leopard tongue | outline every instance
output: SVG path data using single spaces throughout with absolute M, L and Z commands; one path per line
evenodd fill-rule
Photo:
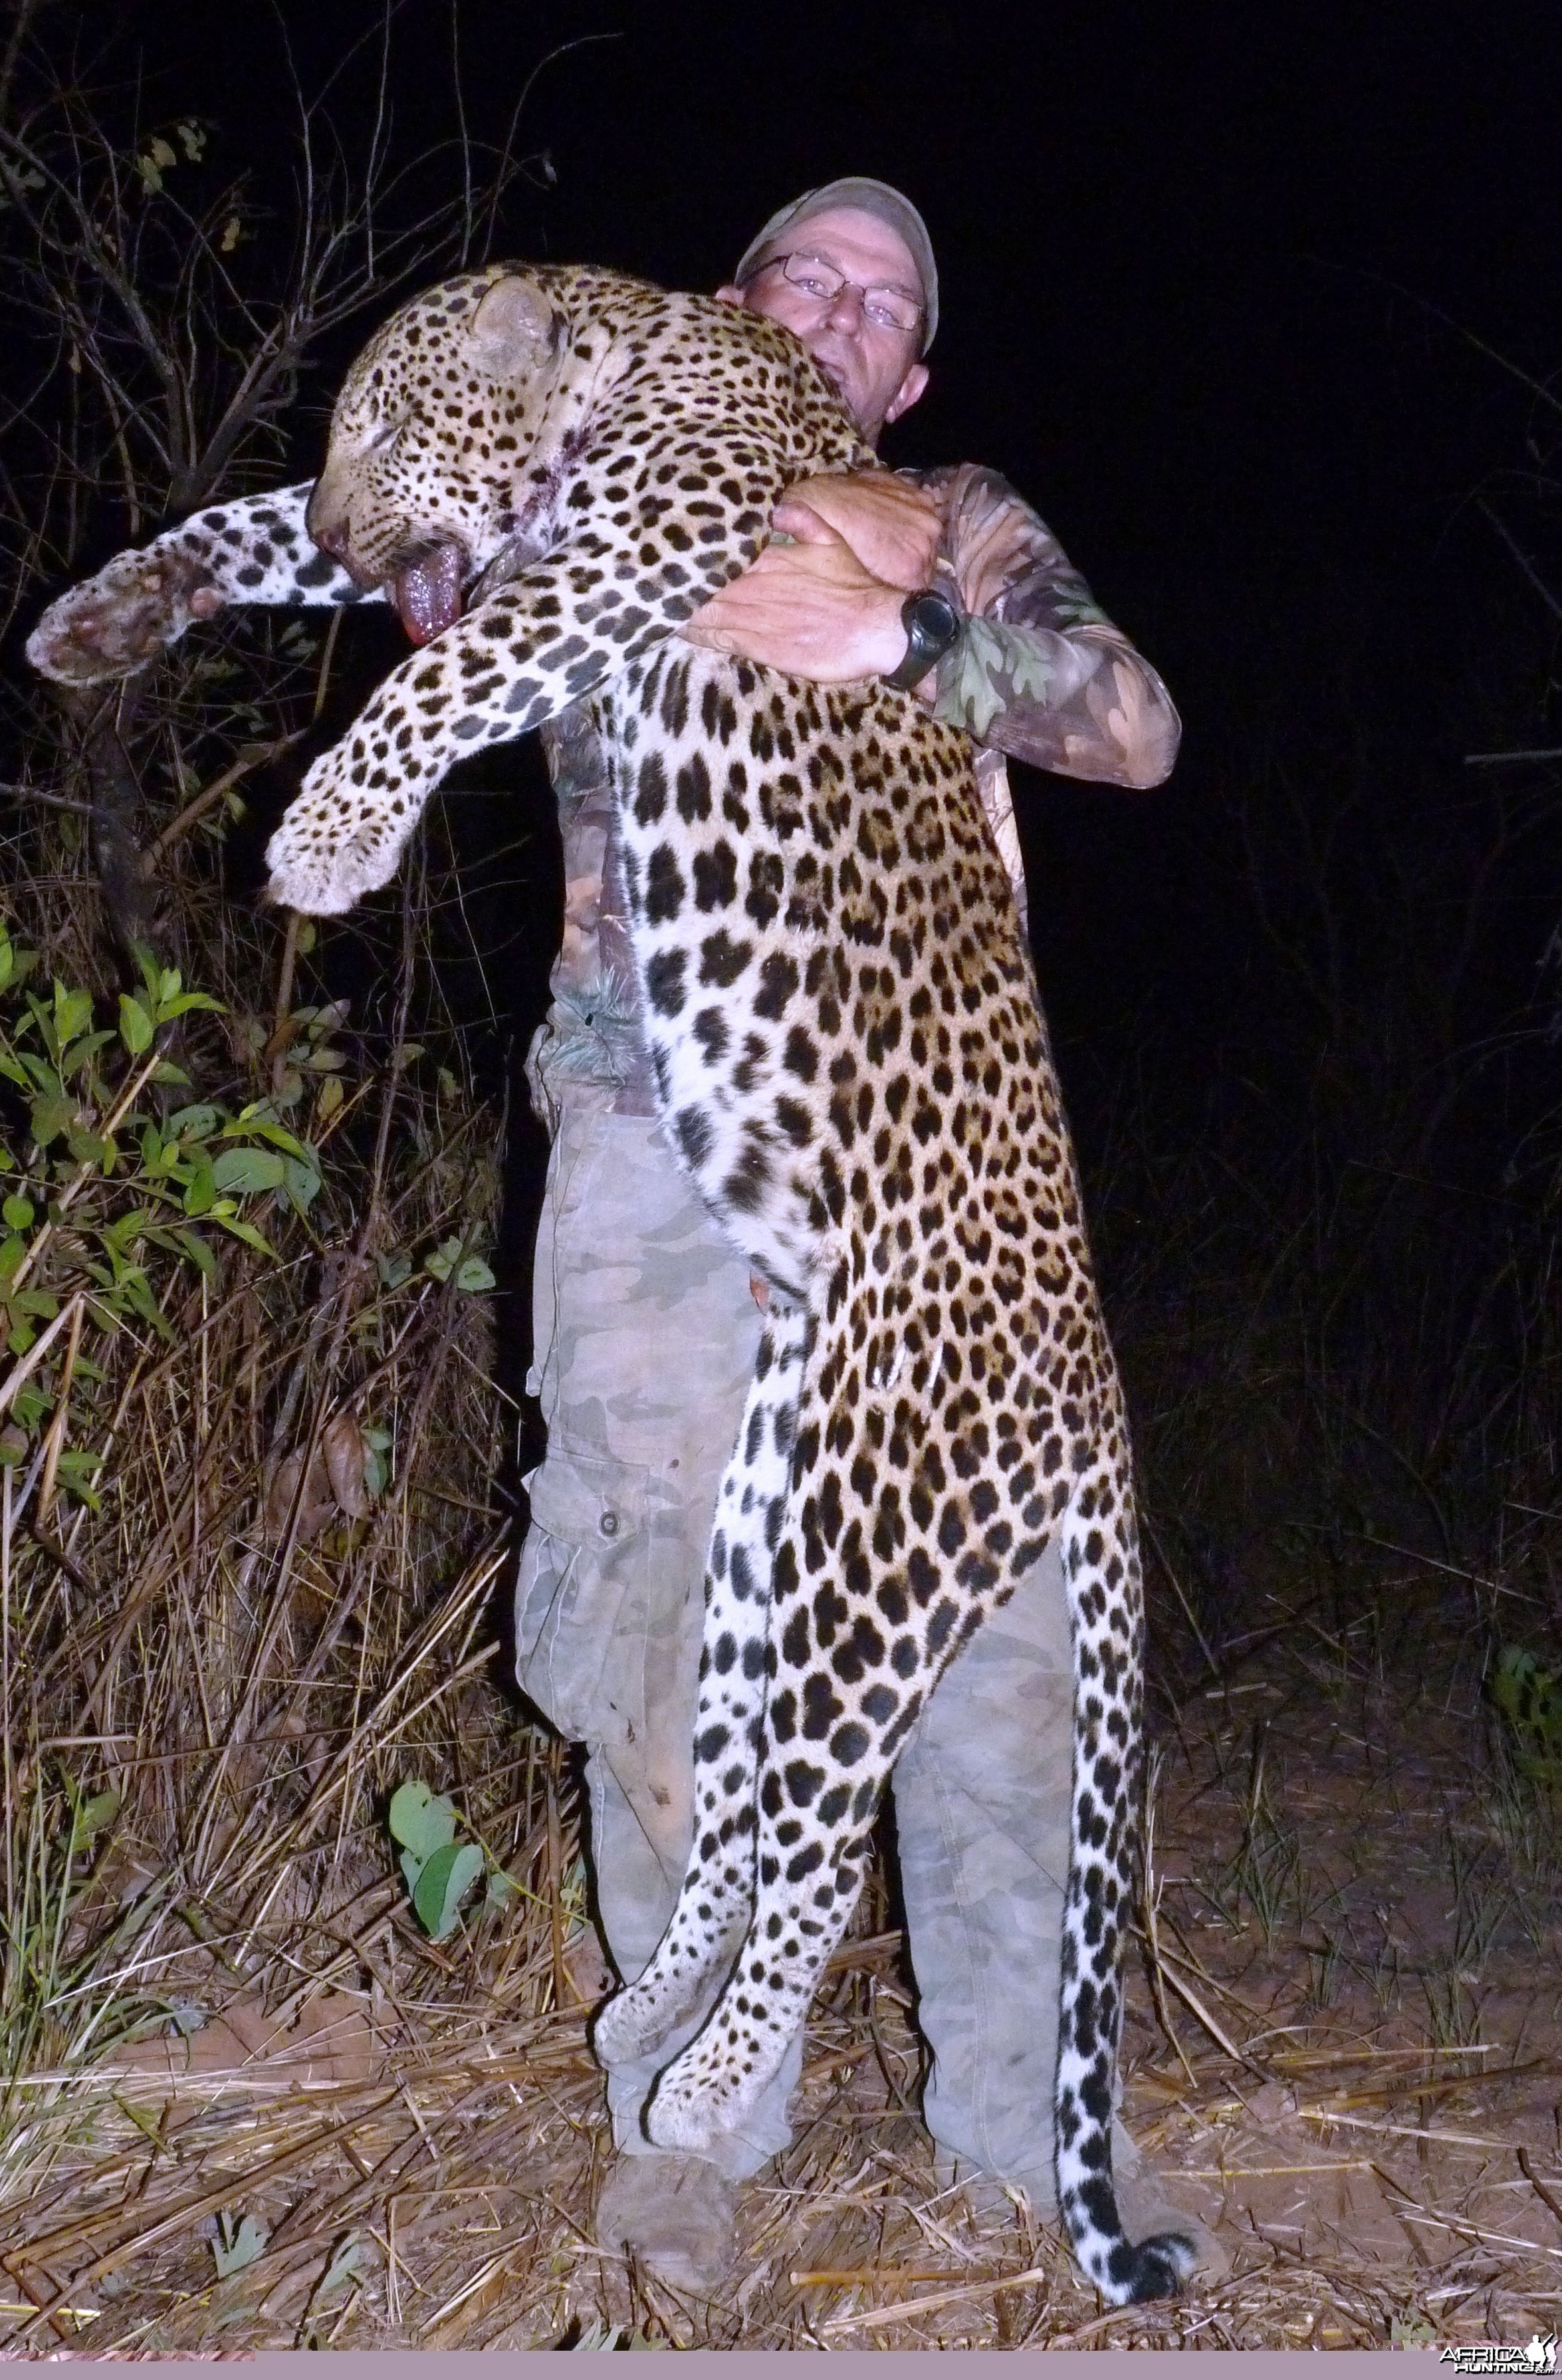
M 461 617 L 463 557 L 459 545 L 445 542 L 394 574 L 388 590 L 407 638 L 416 645 L 424 645 Z

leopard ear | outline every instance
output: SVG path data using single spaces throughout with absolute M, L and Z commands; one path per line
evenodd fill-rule
M 509 273 L 492 283 L 479 301 L 469 325 L 468 337 L 481 369 L 496 379 L 509 379 L 539 369 L 554 351 L 560 325 L 554 310 L 536 282 L 522 274 Z

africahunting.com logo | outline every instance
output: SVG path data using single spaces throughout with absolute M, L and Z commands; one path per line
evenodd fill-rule
M 1524 2347 L 1493 2343 L 1446 2346 L 1440 2352 L 1439 2362 L 1451 2364 L 1460 2374 L 1521 2374 L 1542 2375 L 1556 2374 L 1557 2359 L 1557 2334 L 1555 2329 L 1544 2335 L 1535 2333 Z

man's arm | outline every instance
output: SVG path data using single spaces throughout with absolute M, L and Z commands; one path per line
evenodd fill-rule
M 1062 774 L 1132 786 L 1156 785 L 1170 772 L 1181 729 L 1161 679 L 1098 607 L 1048 528 L 999 475 L 970 465 L 918 476 L 864 472 L 801 482 L 775 510 L 774 525 L 784 536 L 684 625 L 687 639 L 826 684 L 893 672 L 906 652 L 901 609 L 905 592 L 936 583 L 965 615 L 959 641 L 917 692 L 942 717 L 998 750 Z
M 1172 769 L 1181 734 L 1178 714 L 1159 676 L 1102 612 L 1051 533 L 1007 481 L 995 472 L 968 465 L 918 477 L 925 491 L 939 500 L 946 526 L 937 582 L 967 614 L 958 642 L 938 665 L 935 713 L 1013 758 L 1075 778 L 1144 788 L 1162 783 Z

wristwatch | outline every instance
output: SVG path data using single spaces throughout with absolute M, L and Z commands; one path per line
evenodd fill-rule
M 902 619 L 907 634 L 907 651 L 895 670 L 885 674 L 883 681 L 887 686 L 907 691 L 913 690 L 958 640 L 963 617 L 953 603 L 936 590 L 926 589 L 910 593 L 902 608 Z

